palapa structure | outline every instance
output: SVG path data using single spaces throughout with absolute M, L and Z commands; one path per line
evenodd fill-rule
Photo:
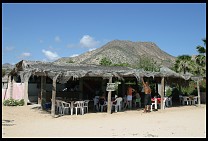
M 131 68 L 127 67 L 115 66 L 106 66 L 96 65 L 80 64 L 70 63 L 60 64 L 52 62 L 29 61 L 23 60 L 21 61 L 15 65 L 14 69 L 9 73 L 9 83 L 12 83 L 14 78 L 20 76 L 21 82 L 22 83 L 24 83 L 24 100 L 26 105 L 27 105 L 28 97 L 28 82 L 30 77 L 32 76 L 36 76 L 41 77 L 41 98 L 46 92 L 45 88 L 46 82 L 46 77 L 47 77 L 51 78 L 52 82 L 52 102 L 51 115 L 55 117 L 55 108 L 56 90 L 56 86 L 57 82 L 61 83 L 62 84 L 66 83 L 68 80 L 73 79 L 79 79 L 81 84 L 82 82 L 82 78 L 89 77 L 93 78 L 96 77 L 100 77 L 104 79 L 108 79 L 108 83 L 112 83 L 112 78 L 118 79 L 118 80 L 122 81 L 126 78 L 136 78 L 137 82 L 138 80 L 139 82 L 141 77 L 147 77 L 160 78 L 161 84 L 161 98 L 165 97 L 164 96 L 164 82 L 165 78 L 180 79 L 186 80 L 190 79 L 191 75 L 181 75 L 167 68 L 163 67 L 160 70 L 160 72 L 150 72 Z M 111 113 L 111 107 L 112 106 L 108 105 L 107 113 Z M 111 96 L 111 91 L 108 91 L 108 100 L 110 100 Z M 163 105 L 161 105 L 162 109 Z M 79 96 L 82 97 L 82 95 Z M 111 104 L 110 101 L 109 104 Z

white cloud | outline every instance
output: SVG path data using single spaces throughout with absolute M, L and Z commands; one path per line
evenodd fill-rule
M 80 54 L 74 54 L 69 57 L 75 57 L 79 55 Z
M 43 49 L 42 51 L 46 57 L 48 59 L 52 61 L 52 60 L 56 60 L 56 59 L 60 58 L 56 52 L 54 52 L 48 51 Z
M 92 48 L 96 47 L 99 43 L 99 41 L 94 40 L 94 38 L 88 35 L 85 35 L 81 38 L 80 43 L 83 47 Z
M 8 51 L 13 51 L 14 49 L 14 47 L 12 46 L 8 46 L 10 47 L 6 47 L 5 50 Z
M 22 53 L 22 55 L 20 56 L 27 57 L 31 56 L 31 53 L 29 53 L 25 52 L 27 53 Z
M 54 40 L 56 41 L 54 42 L 61 42 L 61 40 L 59 36 L 56 36 Z
M 89 51 L 97 50 L 95 49 L 97 48 L 93 48 L 89 49 Z
M 23 53 L 17 58 L 22 59 L 32 56 L 31 55 L 31 53 L 26 52 L 24 53 Z

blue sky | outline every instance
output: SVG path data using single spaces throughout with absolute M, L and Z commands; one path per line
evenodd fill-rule
M 66 57 L 75 56 L 100 47 L 110 41 L 115 40 L 129 40 L 135 42 L 139 41 L 144 42 L 154 42 L 161 49 L 171 55 L 176 57 L 183 54 L 192 55 L 197 54 L 196 47 L 198 45 L 204 46 L 201 38 L 206 38 L 206 4 L 204 3 L 165 4 L 161 3 L 149 4 L 142 3 L 108 4 L 91 4 L 87 3 L 79 4 L 66 3 L 44 4 L 12 4 L 2 3 L 2 64 L 7 63 L 14 64 L 22 60 L 54 61 L 55 60 L 62 57 Z

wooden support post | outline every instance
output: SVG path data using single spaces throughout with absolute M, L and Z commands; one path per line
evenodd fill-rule
M 107 113 L 110 114 L 111 114 L 111 91 L 108 91 L 108 98 L 107 109 Z M 112 77 L 109 78 L 109 83 L 112 83 Z
M 201 103 L 200 94 L 200 89 L 199 84 L 199 80 L 197 80 L 197 85 L 198 97 L 198 105 L 199 107 Z
M 44 109 L 44 105 L 46 100 L 46 76 L 41 76 L 41 90 L 40 94 L 41 92 L 40 100 L 41 98 L 41 104 L 40 102 L 42 109 Z
M 26 78 L 24 82 L 24 106 L 27 106 L 28 98 L 28 84 L 29 78 Z
M 52 98 L 51 102 L 52 100 L 51 110 L 51 114 L 54 118 L 55 116 L 55 106 L 56 92 L 56 82 L 58 75 L 53 78 L 52 92 Z
M 13 94 L 13 82 L 11 78 L 11 76 L 10 74 L 8 81 L 8 87 L 10 91 L 9 90 L 10 94 L 10 100 L 12 98 Z
M 161 108 L 160 106 L 161 110 L 164 110 L 163 106 L 164 107 L 163 103 L 164 95 L 164 86 L 165 88 L 164 83 L 164 77 L 162 77 L 161 82 Z

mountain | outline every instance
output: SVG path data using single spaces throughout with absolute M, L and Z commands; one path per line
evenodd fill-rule
M 69 62 L 79 63 L 86 64 L 96 64 L 98 65 L 101 59 L 105 57 L 111 60 L 112 63 L 115 64 L 127 63 L 133 65 L 137 65 L 140 59 L 141 58 L 145 56 L 145 57 L 152 58 L 159 65 L 163 64 L 162 65 L 167 67 L 171 67 L 173 64 L 176 58 L 165 52 L 160 49 L 155 43 L 149 42 L 136 42 L 121 40 L 114 40 L 110 42 L 109 42 L 103 46 L 95 50 L 87 52 L 75 57 L 67 57 L 61 58 L 55 61 L 56 63 Z
M 2 68 L 5 69 L 12 69 L 14 66 L 8 63 L 6 63 L 2 65 Z
M 14 67 L 15 66 L 8 63 L 4 63 L 6 64 L 2 64 L 2 70 L 6 70 L 5 71 L 6 76 L 9 72 L 10 74 L 10 72 Z

